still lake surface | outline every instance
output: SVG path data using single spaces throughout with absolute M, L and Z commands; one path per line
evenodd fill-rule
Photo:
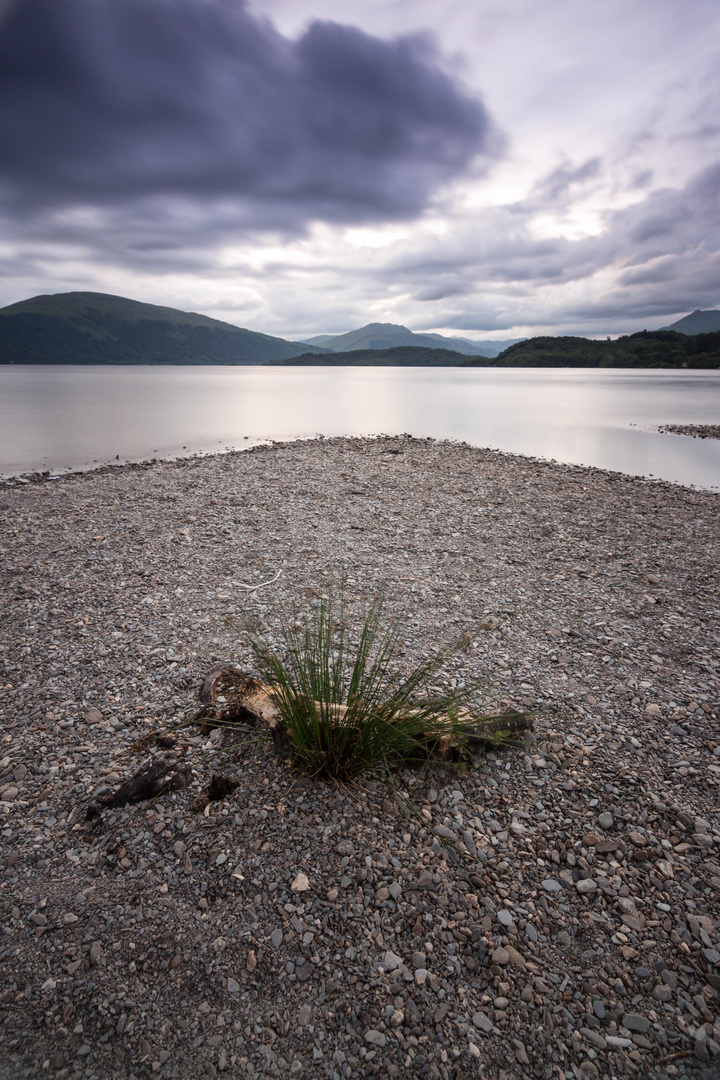
M 403 434 L 465 441 L 473 445 L 666 480 L 707 489 L 720 487 L 720 442 L 659 433 L 653 429 L 664 423 L 720 423 L 720 372 L 660 370 L 364 368 L 37 366 L 0 366 L 0 476 L 47 469 L 53 474 L 107 464 L 242 448 L 260 441 L 339 435 Z

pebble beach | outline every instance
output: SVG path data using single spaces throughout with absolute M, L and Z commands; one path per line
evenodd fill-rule
M 593 1080 L 716 1080 L 720 1073 L 720 497 L 715 493 L 433 440 L 383 437 L 274 443 L 242 452 L 0 482 L 0 1076 L 104 1080 L 291 1077 L 336 1080 L 367 1077 Z M 251 615 L 272 641 L 282 609 L 312 610 L 342 574 L 351 612 L 382 589 L 389 614 L 402 616 L 408 666 L 458 642 L 438 678 L 443 687 L 482 682 L 487 710 L 526 709 L 534 714 L 534 733 L 462 770 L 437 761 L 344 788 L 301 777 L 269 747 L 227 731 L 181 727 L 198 709 L 198 690 L 212 666 L 229 660 L 252 672 L 241 624 Z M 172 729 L 172 751 L 186 767 L 187 787 L 87 820 L 87 806 L 160 754 Z M 228 797 L 209 802 L 201 797 L 218 771 L 238 781 Z

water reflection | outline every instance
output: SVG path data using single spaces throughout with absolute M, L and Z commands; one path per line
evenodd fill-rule
M 5 475 L 40 468 L 81 468 L 118 458 L 123 461 L 243 446 L 258 440 L 311 437 L 315 435 L 400 433 L 463 440 L 472 444 L 710 488 L 720 484 L 720 442 L 658 434 L 650 429 L 661 423 L 716 423 L 720 414 L 720 372 L 499 369 L 275 368 L 51 367 L 17 366 L 0 368 L 0 469 Z

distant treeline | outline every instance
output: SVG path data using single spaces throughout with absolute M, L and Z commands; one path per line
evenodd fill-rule
M 539 337 L 528 339 L 511 346 L 496 357 L 470 357 L 450 350 L 408 346 L 385 349 L 370 349 L 320 355 L 308 353 L 284 360 L 273 360 L 268 363 L 289 366 L 427 366 L 480 367 L 677 368 L 720 369 L 720 332 L 690 336 L 672 331 L 643 331 L 611 341 L 600 341 L 577 337 Z
M 499 355 L 493 363 L 505 367 L 575 367 L 670 368 L 720 369 L 720 332 L 692 335 L 663 330 L 657 331 L 645 331 L 613 340 L 594 340 L 578 337 L 537 337 L 528 339 L 511 346 Z M 472 358 L 465 365 L 477 366 Z M 485 361 L 481 360 L 481 366 L 486 366 Z
M 305 353 L 290 359 L 269 361 L 270 364 L 281 364 L 285 366 L 454 366 L 463 366 L 468 359 L 467 355 L 446 349 L 417 346 L 399 346 L 385 349 L 365 349 L 323 354 Z M 494 359 L 478 357 L 472 360 L 477 360 L 481 366 L 496 364 Z

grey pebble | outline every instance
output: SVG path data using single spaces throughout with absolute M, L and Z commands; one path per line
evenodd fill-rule
M 627 1030 L 643 1034 L 647 1032 L 650 1026 L 650 1020 L 641 1014 L 635 1013 L 625 1013 L 622 1018 L 622 1024 Z
M 492 1032 L 494 1026 L 487 1013 L 480 1011 L 473 1014 L 472 1021 L 473 1025 L 477 1030 L 488 1034 Z

